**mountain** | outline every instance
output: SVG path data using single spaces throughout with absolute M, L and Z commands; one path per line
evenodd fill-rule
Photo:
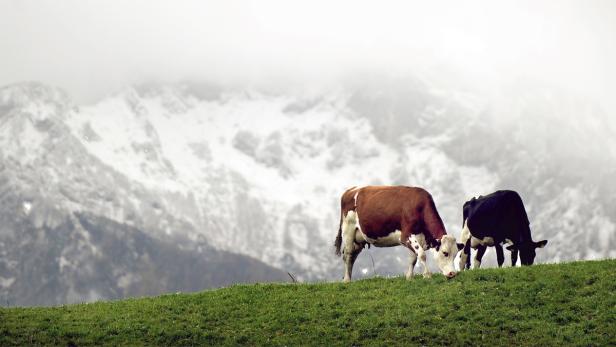
M 130 180 L 91 154 L 83 144 L 84 138 L 75 136 L 67 121 L 79 111 L 61 91 L 38 84 L 24 84 L 1 89 L 0 141 L 1 145 L 0 183 L 0 296 L 4 305 L 44 305 L 158 294 L 171 291 L 192 291 L 240 282 L 279 281 L 287 278 L 285 273 L 250 257 L 213 248 L 203 237 L 186 238 L 193 226 L 161 209 L 156 196 L 139 182 Z M 170 235 L 171 228 L 177 232 Z
M 74 105 L 63 91 L 37 83 L 11 85 L 0 89 L 0 205 L 3 223 L 0 227 L 0 293 L 11 301 L 28 304 L 71 302 L 219 286 L 234 282 L 282 280 L 288 271 L 302 280 L 339 279 L 343 263 L 334 256 L 332 246 L 339 220 L 339 196 L 349 186 L 369 184 L 401 184 L 426 187 L 432 194 L 449 232 L 459 237 L 462 204 L 471 197 L 502 188 L 518 190 L 525 201 L 535 239 L 549 238 L 549 246 L 538 252 L 538 262 L 616 257 L 616 190 L 610 183 L 616 172 L 616 131 L 607 117 L 583 100 L 569 100 L 550 90 L 515 92 L 509 100 L 492 103 L 472 93 L 439 89 L 411 77 L 351 81 L 338 89 L 309 95 L 223 88 L 208 84 L 194 83 L 136 85 L 89 105 Z M 370 248 L 358 259 L 357 275 L 402 274 L 407 263 L 407 250 Z

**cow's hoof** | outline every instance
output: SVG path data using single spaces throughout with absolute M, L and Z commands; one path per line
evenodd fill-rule
M 410 275 L 406 275 L 406 280 L 409 281 L 413 279 L 413 275 L 412 274 Z
M 432 277 L 431 273 L 424 273 L 423 276 L 423 278 L 430 278 Z
M 344 278 L 343 282 L 346 283 L 350 283 L 351 281 L 351 279 L 349 278 Z

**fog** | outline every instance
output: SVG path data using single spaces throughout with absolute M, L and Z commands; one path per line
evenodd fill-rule
M 299 3 L 284 1 L 226 1 L 214 2 L 192 1 L 11 1 L 3 0 L 0 6 L 0 86 L 29 79 L 62 87 L 80 103 L 91 102 L 128 84 L 150 81 L 204 80 L 246 87 L 281 87 L 287 89 L 318 89 L 335 86 L 344 78 L 366 70 L 393 75 L 413 74 L 436 83 L 471 89 L 493 95 L 509 92 L 511 85 L 544 86 L 580 96 L 598 104 L 605 110 L 615 110 L 613 92 L 616 88 L 616 49 L 614 37 L 616 30 L 616 4 L 611 1 L 477 1 L 464 2 L 450 1 L 425 2 L 393 1 L 308 1 Z
M 19 305 L 58 304 L 212 288 L 242 282 L 288 280 L 289 272 L 302 281 L 340 279 L 342 264 L 331 249 L 340 220 L 340 194 L 351 185 L 412 185 L 429 189 L 449 233 L 459 238 L 462 224 L 460 207 L 472 197 L 501 189 L 516 190 L 523 198 L 535 240 L 549 239 L 549 245 L 537 253 L 537 263 L 616 258 L 616 95 L 616 3 L 612 1 L 416 1 L 219 1 L 0 1 L 0 297 Z M 358 258 L 356 276 L 399 275 L 407 265 L 408 250 L 371 248 Z M 485 266 L 495 266 L 493 249 L 485 257 Z

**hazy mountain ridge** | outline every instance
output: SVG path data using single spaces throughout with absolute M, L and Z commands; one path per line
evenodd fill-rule
M 284 280 L 286 274 L 250 258 L 215 250 L 204 238 L 188 232 L 193 226 L 161 209 L 161 198 L 144 188 L 140 182 L 130 180 L 88 152 L 81 142 L 94 139 L 74 137 L 65 122 L 79 109 L 70 106 L 58 91 L 35 83 L 4 88 L 0 94 L 4 112 L 0 117 L 0 140 L 2 144 L 0 168 L 0 200 L 3 222 L 0 229 L 0 295 L 5 304 L 52 304 L 176 291 L 196 290 L 244 281 Z M 169 193 L 163 197 L 171 201 L 182 200 Z M 169 229 L 183 231 L 172 235 L 166 235 Z
M 18 211 L 42 228 L 54 228 L 83 214 L 104 225 L 114 223 L 138 244 L 130 229 L 168 245 L 169 240 L 183 240 L 172 246 L 194 261 L 221 250 L 245 254 L 307 279 L 339 278 L 342 262 L 334 258 L 331 246 L 339 221 L 339 195 L 349 186 L 367 184 L 399 184 L 423 186 L 432 193 L 449 232 L 459 236 L 462 203 L 469 198 L 501 187 L 519 190 L 526 202 L 536 239 L 550 238 L 550 245 L 537 256 L 540 261 L 614 256 L 616 211 L 613 206 L 614 189 L 608 183 L 615 164 L 611 127 L 600 122 L 554 124 L 554 118 L 538 118 L 541 125 L 502 121 L 473 95 L 437 90 L 417 81 L 395 80 L 361 85 L 326 95 L 306 97 L 181 84 L 130 87 L 95 104 L 75 107 L 61 91 L 37 84 L 7 86 L 0 91 L 1 192 L 10 192 L 12 204 L 2 203 L 5 211 Z M 590 163 L 591 170 L 580 171 L 560 166 L 563 154 L 549 146 L 553 138 L 541 137 L 541 128 L 551 123 L 570 136 L 600 138 L 602 145 L 586 148 L 592 153 L 605 146 L 604 168 L 584 159 L 585 148 L 571 154 L 579 165 Z M 372 250 L 377 273 L 401 273 L 407 264 L 405 249 Z M 22 259 L 14 255 L 37 243 L 26 242 L 11 251 L 13 264 L 0 273 L 0 290 L 14 294 L 16 279 L 26 275 L 14 265 Z M 136 284 L 131 291 L 97 292 L 94 297 L 114 297 L 148 292 Z M 4 227 L 0 252 L 14 246 L 13 229 Z M 360 255 L 357 272 L 372 272 L 371 259 Z M 121 262 L 138 276 L 141 258 Z M 92 287 L 107 288 L 123 280 L 115 274 L 110 283 L 93 281 Z M 578 249 L 571 253 L 571 235 L 581 236 Z M 526 112 L 543 101 L 534 101 L 513 111 Z M 87 234 L 100 227 L 107 236 L 111 231 L 93 222 Z M 80 259 L 79 248 L 63 259 Z M 204 281 L 192 281 L 189 289 L 208 284 Z M 276 271 L 263 271 L 265 278 L 276 278 Z M 50 261 L 62 269 L 61 256 Z M 113 240 L 122 240 L 122 232 L 113 232 Z M 82 280 L 77 276 L 66 279 L 67 284 Z M 157 253 L 155 241 L 148 254 Z M 596 238 L 589 236 L 588 227 L 595 231 Z

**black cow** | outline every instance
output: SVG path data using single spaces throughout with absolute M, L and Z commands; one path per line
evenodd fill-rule
M 479 268 L 487 246 L 492 246 L 496 247 L 498 267 L 501 267 L 504 261 L 502 243 L 510 243 L 507 249 L 511 251 L 511 259 L 512 267 L 516 264 L 519 250 L 522 265 L 532 265 L 536 256 L 535 249 L 542 248 L 547 244 L 547 240 L 536 242 L 532 241 L 529 221 L 521 198 L 517 192 L 509 190 L 500 190 L 491 194 L 472 199 L 466 202 L 463 207 L 463 226 L 461 241 L 465 246 L 460 259 L 460 270 L 465 268 L 470 269 L 470 247 L 477 250 L 474 263 L 474 268 Z

